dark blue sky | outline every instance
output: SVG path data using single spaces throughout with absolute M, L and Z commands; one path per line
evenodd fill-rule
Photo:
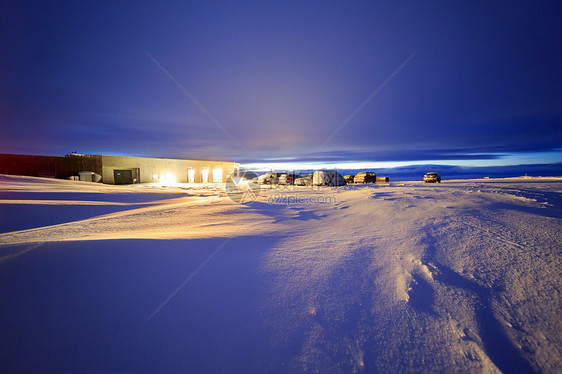
M 0 153 L 61 154 L 72 152 L 234 160 L 244 162 L 280 161 L 317 162 L 430 162 L 477 164 L 562 161 L 562 6 L 560 2 L 492 2 L 488 1 L 376 2 L 323 1 L 187 2 L 172 5 L 134 1 L 88 2 L 65 1 L 21 2 L 3 4 L 0 17 Z

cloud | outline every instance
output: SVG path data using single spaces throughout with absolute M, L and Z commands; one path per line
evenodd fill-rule
M 46 5 L 21 14 L 21 33 L 13 33 L 1 70 L 8 79 L 0 79 L 1 143 L 4 152 L 62 154 L 77 149 L 84 152 L 187 158 L 208 158 L 249 162 L 292 160 L 316 162 L 459 160 L 490 161 L 512 154 L 529 154 L 562 148 L 561 78 L 559 66 L 562 59 L 558 13 L 546 6 L 535 12 L 511 5 L 499 5 L 497 13 L 473 14 L 472 7 L 459 3 L 446 10 L 426 2 L 422 7 L 385 6 L 388 12 L 368 11 L 361 5 L 319 9 L 311 4 L 278 12 L 265 5 L 243 15 L 221 7 L 202 5 L 185 12 L 172 5 L 165 10 L 180 17 L 163 18 L 161 5 L 144 13 L 121 7 L 124 22 L 106 19 L 107 7 L 76 5 L 78 14 L 99 15 L 86 23 L 76 23 L 75 12 Z M 145 55 L 145 48 L 228 130 L 223 131 Z M 389 82 L 383 84 L 414 50 L 419 52 Z M 325 145 L 321 142 L 341 126 L 335 137 Z M 250 156 L 228 136 L 228 132 L 249 151 Z

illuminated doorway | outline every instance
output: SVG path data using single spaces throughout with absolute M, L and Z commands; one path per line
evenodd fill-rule
M 222 168 L 214 168 L 212 174 L 213 172 L 213 182 L 216 183 L 222 183 Z
M 191 168 L 189 168 L 187 173 L 188 175 L 188 183 L 195 183 L 195 169 Z

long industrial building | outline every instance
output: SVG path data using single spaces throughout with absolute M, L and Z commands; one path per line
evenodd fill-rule
M 65 156 L 48 156 L 0 154 L 0 174 L 46 177 L 66 179 L 77 175 L 81 172 L 91 172 L 101 175 L 101 182 L 108 184 L 124 184 L 161 182 L 196 183 L 220 183 L 225 182 L 228 176 L 237 176 L 239 172 L 239 164 L 234 162 L 137 157 L 116 156 L 69 153 Z

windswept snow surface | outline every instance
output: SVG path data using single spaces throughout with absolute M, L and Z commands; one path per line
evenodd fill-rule
M 238 205 L 229 199 L 221 186 L 118 186 L 0 175 L 0 372 L 332 372 L 499 372 L 562 372 L 561 270 L 562 266 L 562 179 L 526 178 L 445 181 L 441 184 L 409 182 L 326 188 L 262 189 L 256 201 Z

